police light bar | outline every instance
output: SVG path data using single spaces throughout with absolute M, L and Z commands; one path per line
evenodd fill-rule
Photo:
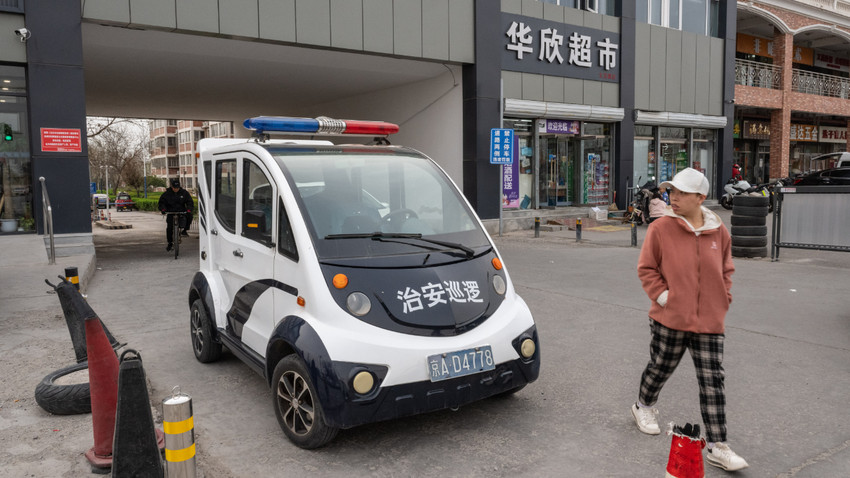
M 247 129 L 256 131 L 258 135 L 272 132 L 281 133 L 299 134 L 376 135 L 382 136 L 396 133 L 400 130 L 398 125 L 386 122 L 374 121 L 342 120 L 325 117 L 308 118 L 261 116 L 247 119 L 243 122 L 243 126 Z

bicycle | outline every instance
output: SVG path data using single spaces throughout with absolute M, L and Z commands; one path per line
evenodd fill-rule
M 174 254 L 174 258 L 177 259 L 179 254 L 179 246 L 182 241 L 181 230 L 186 223 L 185 216 L 191 213 L 187 212 L 164 212 L 162 213 L 171 217 L 166 219 L 172 221 L 172 242 Z

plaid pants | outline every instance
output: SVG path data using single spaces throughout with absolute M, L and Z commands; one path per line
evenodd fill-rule
M 650 319 L 651 334 L 650 359 L 642 375 L 639 398 L 641 403 L 648 406 L 654 405 L 665 383 L 677 367 L 686 349 L 690 350 L 698 378 L 701 415 L 706 430 L 707 442 L 726 442 L 726 428 L 724 378 L 724 370 L 722 366 L 724 334 L 704 334 L 674 330 Z

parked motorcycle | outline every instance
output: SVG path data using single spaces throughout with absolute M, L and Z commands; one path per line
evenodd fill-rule
M 756 185 L 752 185 L 747 181 L 743 179 L 739 179 L 731 178 L 724 187 L 725 193 L 721 196 L 720 201 L 721 206 L 728 210 L 733 209 L 733 201 L 734 197 L 742 195 L 761 196 L 770 197 L 769 208 L 770 213 L 773 209 L 773 197 L 772 190 L 775 185 L 772 183 L 765 183 Z
M 633 196 L 628 211 L 628 218 L 629 222 L 634 222 L 637 226 L 649 221 L 649 204 L 654 192 L 658 191 L 658 187 L 653 177 L 642 185 L 632 187 Z M 639 177 L 637 183 L 639 183 L 641 178 Z

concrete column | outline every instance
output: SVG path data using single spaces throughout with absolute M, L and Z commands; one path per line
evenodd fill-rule
M 771 178 L 787 177 L 789 173 L 790 153 L 790 131 L 791 111 L 788 100 L 792 86 L 792 72 L 793 35 L 777 32 L 773 39 L 774 49 L 774 64 L 781 69 L 781 90 L 783 98 L 782 109 L 772 111 L 771 115 L 770 138 L 770 174 Z

